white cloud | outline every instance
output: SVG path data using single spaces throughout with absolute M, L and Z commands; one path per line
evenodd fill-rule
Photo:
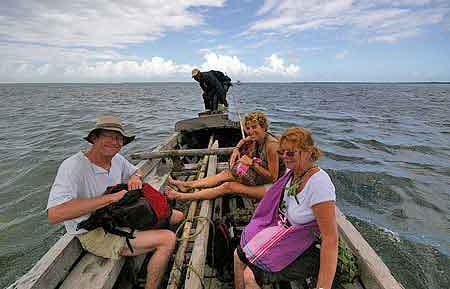
M 274 54 L 265 58 L 264 65 L 258 66 L 256 67 L 250 66 L 244 63 L 236 56 L 220 55 L 213 53 L 209 53 L 204 56 L 206 61 L 201 66 L 201 70 L 205 70 L 216 69 L 227 72 L 232 77 L 236 79 L 247 80 L 259 80 L 263 79 L 268 80 L 277 80 L 282 79 L 289 80 L 294 80 L 301 76 L 302 69 L 298 65 L 290 64 L 285 64 L 285 60 Z
M 54 1 L 46 0 L 42 1 L 32 0 L 2 0 L 10 3 L 3 3 L 0 12 L 0 31 L 3 39 L 20 42 L 45 44 L 64 47 L 72 46 L 79 47 L 122 47 L 127 44 L 140 43 L 160 37 L 164 32 L 178 30 L 190 26 L 198 25 L 203 23 L 203 15 L 193 12 L 192 8 L 201 7 L 222 7 L 225 0 L 176 0 L 168 1 L 146 0 L 127 1 L 123 0 L 113 1 L 102 0 L 92 1 Z
M 224 71 L 234 79 L 249 80 L 262 80 L 267 81 L 284 80 L 288 81 L 293 80 L 301 76 L 301 68 L 297 65 L 285 63 L 285 60 L 274 54 L 266 58 L 263 65 L 254 67 L 243 63 L 237 56 L 223 55 L 209 52 L 204 55 L 204 61 L 201 65 L 179 64 L 172 60 L 159 57 L 154 57 L 140 61 L 135 60 L 102 61 L 88 62 L 83 59 L 78 63 L 74 62 L 69 64 L 52 64 L 48 63 L 38 64 L 23 63 L 18 65 L 6 64 L 0 65 L 0 81 L 7 82 L 23 82 L 32 81 L 53 82 L 63 81 L 109 82 L 136 81 L 191 81 L 190 72 L 195 66 L 204 71 L 213 69 Z
M 336 59 L 341 60 L 347 57 L 348 53 L 348 51 L 346 50 L 343 51 L 336 54 Z
M 403 38 L 412 37 L 424 31 L 428 26 L 440 24 L 444 25 L 445 17 L 449 12 L 448 4 L 441 0 L 399 0 L 395 1 L 381 0 L 332 0 L 326 1 L 316 0 L 304 1 L 282 0 L 278 1 L 266 0 L 261 8 L 256 14 L 260 19 L 251 24 L 248 30 L 244 31 L 241 35 L 264 31 L 275 31 L 283 33 L 300 32 L 310 30 L 326 30 L 333 29 L 354 35 L 359 39 L 362 37 L 369 41 L 378 41 L 393 42 Z

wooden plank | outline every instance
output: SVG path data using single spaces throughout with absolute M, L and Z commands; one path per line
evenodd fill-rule
M 42 258 L 38 262 L 31 270 L 14 283 L 7 288 L 9 289 L 54 289 L 68 274 L 70 269 L 82 253 L 82 247 L 77 238 L 70 234 L 66 234 L 60 238 Z
M 189 238 L 191 229 L 193 225 L 193 219 L 195 215 L 197 209 L 198 201 L 192 201 L 189 209 L 184 226 L 180 244 L 179 244 L 172 268 L 170 273 L 169 278 L 167 289 L 174 289 L 178 288 L 180 281 L 186 255 L 186 253 L 189 243 L 190 239 Z M 203 178 L 205 175 L 205 171 L 209 160 L 209 156 L 205 156 L 202 161 L 201 167 L 198 174 L 198 178 Z M 210 138 L 208 147 L 211 147 L 213 140 L 212 135 Z
M 229 169 L 229 163 L 227 162 L 219 162 L 217 165 L 217 172 L 221 172 L 221 171 Z
M 248 210 L 249 210 L 253 211 L 255 208 L 255 206 L 251 200 L 247 198 L 242 198 L 243 204 L 244 202 L 244 207 Z
M 352 251 L 357 255 L 361 276 L 361 280 L 365 288 L 376 289 L 404 289 L 395 279 L 392 275 L 389 269 L 373 249 L 355 228 L 346 218 L 344 214 L 336 206 L 336 215 L 338 228 L 340 235 L 349 246 Z
M 240 126 L 239 122 L 232 121 L 228 119 L 228 114 L 215 114 L 211 115 L 195 118 L 182 120 L 175 123 L 175 131 L 191 132 L 193 131 L 205 129 L 231 128 L 240 130 Z
M 167 139 L 154 149 L 153 152 L 163 150 L 173 149 L 176 146 L 179 134 L 180 133 L 174 133 Z M 160 159 L 155 159 L 157 160 L 144 160 L 138 163 L 137 168 L 141 169 L 142 170 L 144 175 L 146 175 L 152 171 L 161 161 Z
M 203 200 L 202 202 L 199 216 L 206 219 L 199 219 L 197 223 L 197 232 L 202 231 L 197 236 L 195 242 L 186 276 L 185 284 L 185 288 L 192 289 L 200 289 L 204 286 L 202 285 L 205 267 L 207 249 L 209 233 L 209 220 L 211 219 L 212 211 L 212 200 Z M 207 176 L 216 175 L 217 157 L 214 155 L 209 157 Z M 212 147 L 217 148 L 219 143 L 216 141 Z
M 236 210 L 237 208 L 237 202 L 236 197 L 231 197 L 233 198 L 229 199 L 229 211 L 232 212 Z
M 99 288 L 108 289 L 112 288 L 116 280 L 125 261 L 124 257 L 117 260 L 102 258 L 89 253 L 85 255 L 67 277 L 59 289 L 76 289 L 80 288 L 87 289 Z
M 205 149 L 187 149 L 165 150 L 148 152 L 134 153 L 130 155 L 130 159 L 154 159 L 165 158 L 185 156 L 196 156 L 201 157 L 205 155 L 230 155 L 233 151 L 235 147 L 227 147 L 229 148 Z

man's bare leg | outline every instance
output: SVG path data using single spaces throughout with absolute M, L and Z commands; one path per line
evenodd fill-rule
M 162 277 L 165 271 L 170 257 L 175 247 L 176 237 L 174 233 L 168 230 L 148 230 L 146 231 L 140 231 L 135 233 L 135 239 L 130 239 L 131 246 L 133 247 L 134 253 L 131 252 L 128 247 L 123 248 L 121 255 L 126 256 L 136 256 L 155 250 L 150 260 L 147 267 L 147 272 L 146 289 L 157 289 L 162 279 Z
M 201 188 L 206 188 L 213 187 L 227 181 L 230 181 L 234 179 L 229 170 L 225 170 L 221 172 L 221 173 L 197 180 L 191 181 L 183 181 L 171 179 L 169 179 L 169 183 L 176 186 L 181 192 L 186 192 L 190 189 Z

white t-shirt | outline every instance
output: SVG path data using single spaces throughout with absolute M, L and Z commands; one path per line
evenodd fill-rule
M 54 182 L 51 189 L 48 200 L 47 209 L 64 203 L 73 199 L 82 199 L 93 198 L 102 195 L 108 186 L 112 186 L 121 183 L 126 183 L 131 175 L 138 169 L 126 160 L 122 155 L 117 154 L 112 158 L 110 171 L 108 171 L 90 162 L 83 152 L 80 151 L 76 154 L 63 161 L 59 168 Z M 90 213 L 77 218 L 63 222 L 68 233 L 73 234 L 78 234 L 85 233 L 87 230 L 76 230 L 78 223 L 89 218 Z
M 284 191 L 284 199 L 286 207 L 285 212 L 289 221 L 292 225 L 303 224 L 316 220 L 313 212 L 312 207 L 317 204 L 328 201 L 336 201 L 335 188 L 328 174 L 323 170 L 321 169 L 309 178 L 302 191 L 296 195 L 298 202 L 298 204 L 294 196 L 288 196 L 287 190 Z M 291 183 L 292 177 L 285 186 L 289 188 Z

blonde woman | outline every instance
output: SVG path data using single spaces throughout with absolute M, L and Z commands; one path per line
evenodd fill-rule
M 277 153 L 278 145 L 278 140 L 267 132 L 268 128 L 268 121 L 263 112 L 251 112 L 244 117 L 244 125 L 247 137 L 239 142 L 233 152 L 230 158 L 230 169 L 222 171 L 221 173 L 203 179 L 192 181 L 169 180 L 169 183 L 176 186 L 181 192 L 175 190 L 167 186 L 165 191 L 169 199 L 184 200 L 191 200 L 214 199 L 229 193 L 236 193 L 244 197 L 261 199 L 270 184 L 277 180 L 284 172 L 283 164 L 280 168 L 280 160 Z M 197 188 L 206 188 L 193 193 L 187 193 L 187 191 Z

